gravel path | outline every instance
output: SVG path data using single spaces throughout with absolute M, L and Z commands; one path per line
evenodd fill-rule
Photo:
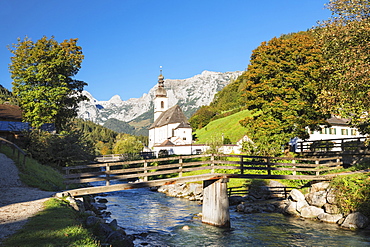
M 50 198 L 55 192 L 48 192 L 26 186 L 22 184 L 19 178 L 17 169 L 12 160 L 8 158 L 4 154 L 0 153 L 0 244 L 5 238 L 19 230 L 26 223 L 27 219 L 43 209 L 43 202 Z

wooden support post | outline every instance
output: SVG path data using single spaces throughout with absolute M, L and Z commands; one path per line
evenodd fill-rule
M 106 163 L 106 186 L 109 186 L 110 184 L 110 173 L 109 175 L 110 168 L 109 163 Z
M 269 177 L 271 175 L 271 171 L 270 167 L 271 169 L 270 161 L 270 157 L 268 157 L 267 160 L 267 165 L 268 171 L 267 172 Z
M 182 177 L 183 173 L 182 171 L 183 167 L 183 160 L 181 157 L 179 160 L 179 177 Z
M 144 181 L 147 182 L 148 180 L 148 175 L 147 177 L 148 169 L 147 171 L 148 167 L 148 164 L 145 160 L 144 165 Z
M 295 165 L 291 168 L 295 169 L 293 170 L 293 174 L 295 177 L 296 173 L 296 169 L 295 171 L 296 167 Z M 296 162 L 296 160 L 292 160 L 292 163 L 295 164 Z
M 230 218 L 229 209 L 228 192 L 227 185 L 228 179 L 226 178 L 215 180 L 209 180 L 203 181 L 203 194 L 202 217 L 202 222 L 208 224 L 220 227 L 226 228 L 230 228 Z

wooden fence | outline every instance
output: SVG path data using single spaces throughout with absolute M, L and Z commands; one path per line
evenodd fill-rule
M 25 166 L 26 158 L 28 154 L 23 150 L 20 148 L 15 144 L 5 139 L 0 137 L 0 145 L 5 145 L 11 148 L 13 153 L 13 156 L 16 156 L 19 164 Z
M 207 154 L 203 155 L 179 156 L 153 159 L 130 161 L 123 161 L 101 162 L 88 165 L 83 165 L 63 168 L 66 172 L 65 179 L 66 184 L 79 183 L 86 183 L 100 181 L 105 181 L 106 185 L 110 185 L 111 181 L 118 180 L 144 181 L 155 180 L 167 177 L 178 177 L 189 176 L 188 172 L 192 172 L 197 171 L 198 174 L 223 174 L 230 178 L 292 179 L 325 180 L 331 179 L 321 173 L 340 168 L 341 168 L 341 157 L 319 158 L 270 157 L 235 155 L 215 155 Z
M 354 138 L 350 138 L 330 139 L 320 140 L 306 141 L 298 142 L 295 151 L 300 153 L 323 152 L 327 153 L 330 152 L 340 152 L 359 153 L 367 151 L 369 149 L 365 146 L 364 141 L 368 138 L 364 137 L 356 137 Z

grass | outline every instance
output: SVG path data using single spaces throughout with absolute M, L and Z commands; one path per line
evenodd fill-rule
M 78 213 L 75 211 L 64 201 L 53 198 L 45 202 L 45 209 L 37 214 L 37 215 L 29 219 L 24 228 L 23 228 L 18 232 L 7 239 L 3 244 L 3 246 L 14 246 L 37 247 L 77 246 L 101 246 L 98 242 L 88 230 L 83 227 L 80 222 Z
M 100 246 L 89 231 L 83 227 L 79 219 L 78 213 L 65 202 L 54 198 L 45 202 L 45 209 L 35 216 L 30 218 L 24 227 L 5 241 L 1 246 L 46 246 L 50 247 L 59 246 Z M 62 174 L 57 170 L 49 166 L 43 165 L 31 158 L 27 157 L 25 165 L 23 165 L 23 157 L 21 157 L 21 163 L 18 163 L 17 151 L 14 155 L 12 149 L 6 146 L 2 145 L 0 151 L 13 160 L 18 168 L 21 181 L 29 186 L 38 188 L 42 190 L 51 191 L 59 191 L 65 189 Z
M 65 186 L 63 182 L 64 179 L 62 174 L 58 171 L 49 166 L 43 165 L 39 163 L 35 160 L 31 158 L 27 157 L 25 165 L 23 165 L 23 156 L 21 159 L 21 164 L 17 162 L 17 151 L 14 155 L 11 148 L 7 146 L 1 145 L 0 152 L 3 153 L 15 161 L 15 163 L 18 168 L 21 181 L 29 186 L 38 188 L 47 191 L 59 191 L 65 189 Z
M 207 143 L 211 142 L 216 138 L 221 138 L 223 134 L 225 139 L 227 138 L 233 143 L 235 143 L 241 139 L 245 134 L 245 128 L 240 125 L 238 122 L 246 117 L 251 115 L 250 111 L 244 110 L 224 118 L 218 119 L 211 122 L 208 125 L 201 129 L 196 131 L 195 133 L 198 139 L 197 143 Z

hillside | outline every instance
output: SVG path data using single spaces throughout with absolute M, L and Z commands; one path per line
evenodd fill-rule
M 197 139 L 197 143 L 208 143 L 216 139 L 221 140 L 223 135 L 225 140 L 229 139 L 231 143 L 235 143 L 241 139 L 245 135 L 245 130 L 239 123 L 240 120 L 246 118 L 244 117 L 250 116 L 250 111 L 244 110 L 229 116 L 215 120 L 206 125 L 204 128 L 196 130 L 195 132 Z

